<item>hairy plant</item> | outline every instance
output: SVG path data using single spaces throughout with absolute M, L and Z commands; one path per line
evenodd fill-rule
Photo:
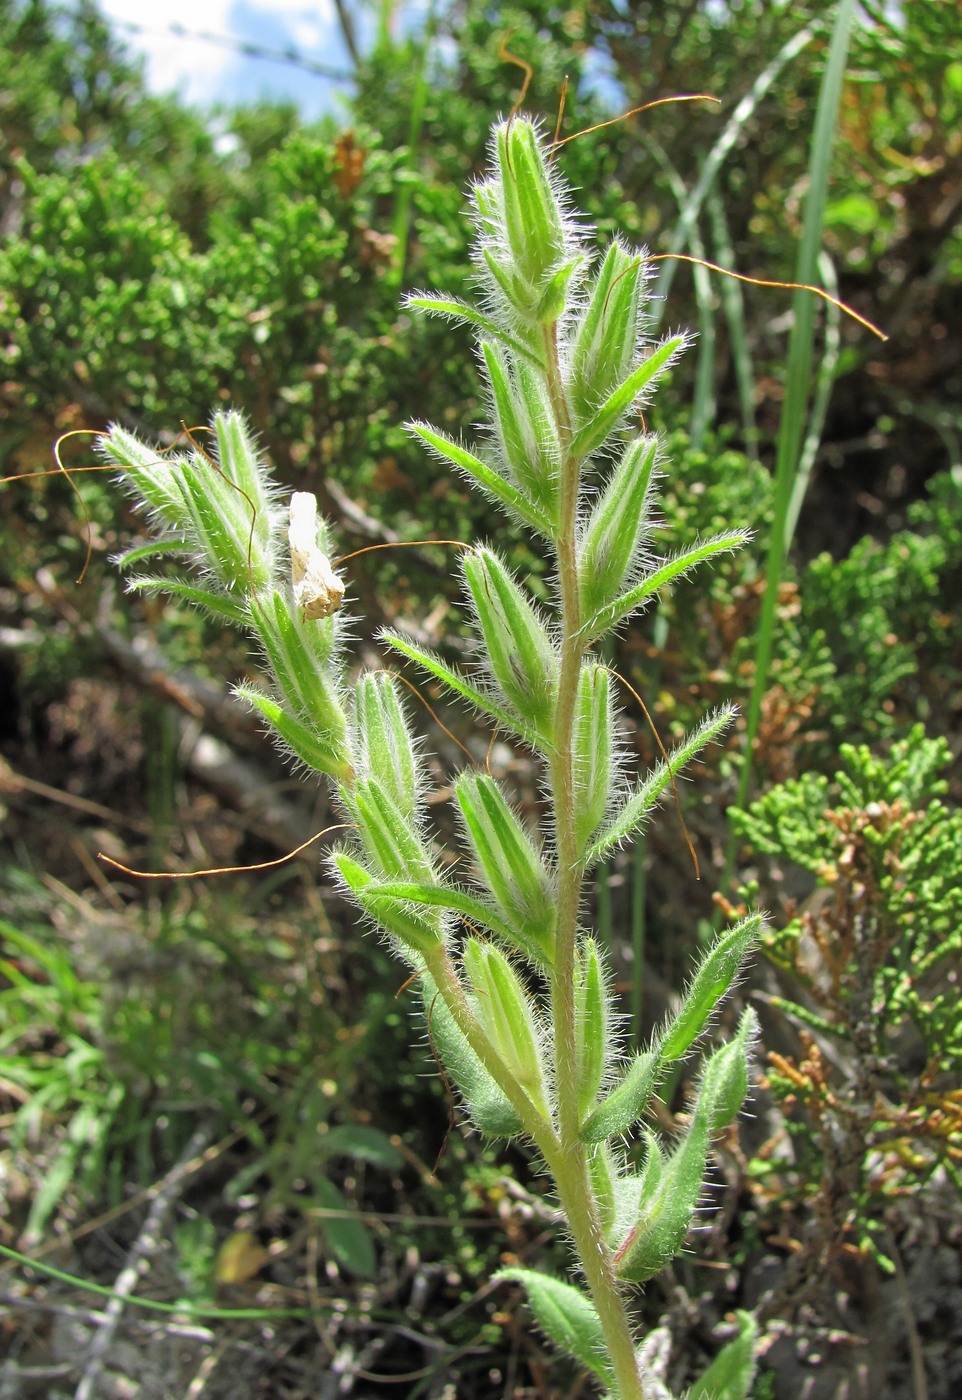
M 532 1143 L 550 1174 L 582 1283 L 577 1285 L 520 1267 L 501 1274 L 523 1285 L 540 1327 L 556 1345 L 593 1372 L 609 1396 L 632 1400 L 664 1393 L 646 1372 L 631 1326 L 626 1287 L 650 1279 L 682 1249 L 702 1195 L 712 1136 L 734 1120 L 746 1093 L 756 1018 L 746 1010 L 731 1041 L 706 1055 L 683 1131 L 667 1145 L 643 1121 L 661 1079 L 693 1051 L 759 932 L 759 917 L 745 917 L 706 950 L 673 1015 L 640 1054 L 624 1056 L 605 953 L 581 922 L 585 880 L 607 855 L 640 831 L 680 770 L 731 723 L 730 708 L 711 714 L 650 772 L 636 776 L 620 741 L 614 679 L 597 654 L 604 639 L 697 565 L 743 543 L 745 531 L 728 531 L 663 558 L 652 547 L 655 486 L 663 467 L 657 436 L 635 428 L 637 413 L 686 344 L 684 334 L 646 341 L 647 258 L 615 239 L 595 268 L 587 239 L 534 124 L 515 118 L 494 129 L 489 173 L 472 190 L 477 304 L 438 295 L 413 295 L 409 306 L 467 323 L 476 335 L 491 417 L 484 446 L 473 448 L 422 422 L 409 424 L 411 434 L 535 536 L 556 565 L 547 605 L 540 604 L 488 543 L 464 547 L 461 568 L 477 657 L 473 670 L 460 669 L 398 632 L 384 633 L 384 643 L 531 753 L 543 776 L 546 799 L 539 830 L 532 829 L 489 771 L 466 768 L 453 788 L 471 877 L 456 878 L 437 850 L 426 820 L 430 775 L 394 679 L 380 670 L 348 681 L 342 580 L 332 565 L 328 531 L 308 493 L 295 493 L 287 508 L 238 413 L 216 414 L 212 456 L 193 448 L 163 456 L 117 426 L 102 440 L 102 452 L 151 519 L 156 536 L 122 561 L 127 570 L 149 558 L 179 556 L 195 565 L 193 575 L 134 575 L 131 588 L 168 592 L 253 632 L 272 676 L 271 688 L 240 687 L 282 747 L 310 771 L 330 776 L 351 831 L 329 857 L 340 886 L 413 971 L 437 1053 L 480 1134 Z M 745 1395 L 752 1371 L 749 1320 L 726 1366 L 725 1396 Z M 623 1144 L 635 1130 L 642 1136 L 643 1165 L 632 1166 Z

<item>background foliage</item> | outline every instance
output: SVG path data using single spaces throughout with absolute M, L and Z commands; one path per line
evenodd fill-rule
M 248 1231 L 273 1253 L 260 1303 L 285 1307 L 321 1259 L 321 1292 L 350 1305 L 340 1334 L 360 1371 L 370 1339 L 351 1280 L 368 1274 L 381 1288 L 375 1371 L 428 1370 L 422 1393 L 544 1393 L 556 1383 L 519 1317 L 475 1296 L 507 1230 L 512 1251 L 537 1251 L 539 1201 L 506 1194 L 477 1142 L 452 1133 L 437 1179 L 430 1170 L 445 1130 L 444 1093 L 408 1048 L 407 1014 L 382 951 L 359 937 L 307 864 L 206 887 L 107 883 L 93 856 L 101 847 L 141 865 L 192 868 L 271 858 L 324 824 L 320 798 L 292 783 L 225 692 L 253 663 L 206 620 L 158 603 L 119 597 L 108 561 L 135 526 L 107 479 L 80 476 L 93 554 L 83 588 L 84 524 L 67 484 L 43 478 L 57 433 L 119 421 L 167 444 L 217 404 L 244 406 L 288 485 L 317 492 L 345 549 L 420 537 L 487 537 L 493 525 L 398 428 L 410 416 L 466 432 L 478 416 L 477 379 L 463 332 L 398 310 L 403 289 L 466 284 L 463 188 L 479 170 L 491 118 L 514 103 L 522 74 L 499 54 L 503 38 L 534 67 L 527 106 L 553 126 L 563 74 L 571 76 L 565 134 L 666 93 L 707 91 L 722 103 L 666 106 L 572 142 L 562 158 L 604 241 L 615 229 L 657 251 L 693 251 L 757 277 L 791 278 L 802 228 L 811 128 L 836 5 L 744 3 L 437 4 L 427 34 L 383 9 L 374 48 L 360 60 L 346 116 L 305 126 L 294 108 L 261 104 L 205 116 L 147 92 L 141 73 L 91 4 L 0 3 L 0 475 L 11 476 L 0 515 L 0 778 L 4 911 L 0 1020 L 7 1192 L 2 1242 L 37 1247 L 164 1175 L 203 1123 L 220 1152 L 180 1199 L 180 1244 L 156 1275 L 165 1296 L 219 1297 L 217 1249 Z M 822 1395 L 860 1384 L 889 1395 L 953 1395 L 951 1306 L 959 1109 L 938 1073 L 951 1070 L 959 1027 L 927 991 L 923 923 L 938 944 L 939 977 L 957 989 L 960 959 L 938 924 L 960 874 L 957 826 L 962 486 L 962 43 L 952 5 L 860 6 L 849 49 L 822 241 L 841 296 L 886 328 L 887 346 L 818 312 L 817 365 L 831 389 L 789 568 L 781 579 L 775 649 L 755 755 L 755 796 L 727 900 L 758 887 L 782 930 L 746 993 L 792 1005 L 764 1023 L 771 1064 L 755 1121 L 718 1153 L 729 1193 L 697 1255 L 648 1292 L 651 1316 L 669 1329 L 668 1378 L 680 1389 L 718 1349 L 728 1308 L 747 1305 L 771 1321 L 758 1394 L 798 1395 L 814 1347 Z M 737 519 L 765 538 L 774 512 L 771 470 L 786 382 L 787 293 L 696 280 L 679 266 L 666 286 L 665 323 L 696 326 L 700 341 L 658 401 L 674 469 L 662 499 L 665 539 L 673 547 Z M 689 963 L 690 908 L 711 920 L 738 760 L 738 740 L 680 801 L 705 871 L 697 887 L 673 817 L 650 834 L 647 865 L 614 864 L 599 887 L 598 917 L 638 994 L 631 1004 L 648 1028 Z M 617 665 L 643 694 L 666 743 L 710 703 L 748 694 L 760 604 L 762 548 L 718 565 L 706 590 L 678 590 L 621 639 Z M 370 630 L 396 620 L 456 654 L 462 641 L 450 561 L 440 548 L 367 554 L 352 566 L 352 583 Z M 860 963 L 833 981 L 818 957 L 867 922 L 885 928 L 876 1007 L 895 1059 L 881 1069 L 842 1041 Z M 847 1172 L 828 1160 L 837 1122 L 887 1134 L 896 1116 L 902 1133 Z M 266 1376 L 295 1390 L 301 1323 L 257 1352 Z M 461 1332 L 461 1357 L 422 1348 L 398 1322 L 402 1305 L 429 1331 Z M 827 1254 L 817 1191 L 828 1181 L 844 1228 Z M 946 1133 L 919 1143 L 915 1116 L 936 1093 Z M 112 1279 L 102 1253 L 76 1245 L 76 1272 Z M 445 707 L 444 724 L 469 747 L 479 742 L 467 717 Z M 456 766 L 450 738 L 431 732 L 440 773 Z M 898 811 L 880 847 L 871 803 Z M 537 580 L 544 562 L 520 547 L 511 562 Z M 857 877 L 862 856 L 883 862 L 877 888 Z M 696 212 L 690 196 L 718 155 L 716 174 Z M 139 1219 L 126 1213 L 111 1239 L 126 1247 Z M 343 1215 L 343 1205 L 379 1209 L 382 1222 Z M 90 462 L 81 438 L 64 446 L 69 463 Z M 642 722 L 632 741 L 653 758 L 656 743 Z M 907 775 L 904 745 L 932 760 Z M 798 1288 L 796 1258 L 818 1262 Z M 664 1111 L 684 1109 L 682 1082 Z

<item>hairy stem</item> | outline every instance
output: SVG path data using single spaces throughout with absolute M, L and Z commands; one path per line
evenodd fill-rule
M 574 778 L 573 734 L 576 696 L 583 655 L 576 534 L 581 462 L 569 452 L 572 430 L 561 374 L 555 328 L 545 332 L 547 379 L 562 448 L 561 511 L 556 545 L 561 606 L 561 656 L 550 771 L 553 796 L 558 883 L 555 961 L 551 979 L 551 1006 L 560 1149 L 555 1160 L 548 1160 L 607 1342 L 619 1400 L 645 1400 L 629 1320 L 604 1233 L 589 1170 L 587 1150 L 580 1134 L 575 979 L 576 950 L 583 876 L 576 824 L 578 795 Z

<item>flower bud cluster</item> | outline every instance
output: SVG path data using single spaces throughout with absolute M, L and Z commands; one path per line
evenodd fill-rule
M 657 435 L 637 430 L 634 417 L 687 342 L 680 334 L 652 346 L 645 339 L 647 256 L 614 242 L 594 269 L 591 241 L 568 212 L 568 195 L 535 124 L 518 117 L 496 127 L 490 173 L 472 191 L 480 306 L 419 294 L 409 304 L 469 323 L 476 331 L 490 414 L 486 440 L 472 448 L 423 423 L 408 424 L 412 434 L 542 540 L 558 567 L 547 607 L 494 549 L 480 544 L 463 554 L 463 577 L 478 666 L 465 672 L 399 634 L 384 634 L 388 646 L 528 748 L 543 771 L 548 799 L 540 822 L 529 821 L 490 772 L 465 770 L 453 784 L 468 862 L 457 869 L 440 858 L 425 818 L 429 774 L 394 678 L 380 671 L 348 684 L 342 656 L 344 588 L 312 496 L 295 492 L 288 515 L 240 416 L 220 413 L 214 419 L 215 452 L 162 457 L 115 427 L 102 446 L 159 531 L 153 545 L 127 555 L 128 565 L 152 555 L 186 555 L 200 567 L 200 584 L 162 573 L 133 585 L 165 590 L 250 629 L 271 671 L 271 688 L 241 687 L 281 745 L 309 768 L 330 776 L 353 833 L 333 850 L 330 862 L 343 891 L 414 967 L 435 1047 L 480 1133 L 532 1138 L 555 1174 L 590 1287 L 617 1298 L 619 1281 L 648 1279 L 682 1247 L 699 1200 L 712 1136 L 733 1119 L 746 1093 L 755 1020 L 746 1012 L 734 1038 L 707 1059 L 689 1123 L 670 1152 L 645 1128 L 647 1154 L 640 1172 L 629 1165 L 620 1141 L 639 1126 L 662 1076 L 689 1054 L 730 989 L 759 929 L 749 918 L 707 949 L 669 1025 L 635 1058 L 622 1058 L 606 955 L 579 924 L 580 885 L 590 868 L 640 829 L 680 768 L 725 728 L 731 712 L 711 716 L 647 775 L 634 781 L 626 770 L 611 672 L 588 649 L 695 565 L 743 542 L 741 530 L 700 542 L 683 554 L 659 560 L 652 549 L 653 509 L 661 462 Z M 569 1325 L 609 1337 L 617 1323 L 587 1315 L 593 1303 L 575 1295 Z M 536 1311 L 540 1297 L 556 1324 L 565 1291 L 534 1285 L 528 1289 Z

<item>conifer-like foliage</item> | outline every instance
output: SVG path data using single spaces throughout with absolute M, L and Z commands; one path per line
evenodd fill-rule
M 538 535 L 555 566 L 550 601 L 541 606 L 495 548 L 480 542 L 462 552 L 464 590 L 476 642 L 476 665 L 461 670 L 398 632 L 384 634 L 388 648 L 474 707 L 484 722 L 517 741 L 541 768 L 548 797 L 540 831 L 523 819 L 506 788 L 483 769 L 465 769 L 453 785 L 466 857 L 455 880 L 437 852 L 427 818 L 429 774 L 393 677 L 378 671 L 348 685 L 340 580 L 331 568 L 328 534 L 305 493 L 296 493 L 287 512 L 239 414 L 215 415 L 216 452 L 161 456 L 119 428 L 102 440 L 103 453 L 150 516 L 155 539 L 126 557 L 125 565 L 180 556 L 194 564 L 192 575 L 137 574 L 130 586 L 168 591 L 250 630 L 260 644 L 272 684 L 241 691 L 285 749 L 310 770 L 330 776 L 352 832 L 331 852 L 330 863 L 343 889 L 413 970 L 430 1024 L 432 1041 L 475 1129 L 493 1138 L 523 1137 L 535 1145 L 551 1175 L 581 1280 L 577 1285 L 523 1268 L 503 1275 L 524 1285 L 539 1325 L 555 1344 L 594 1372 L 608 1396 L 631 1400 L 650 1394 L 627 1312 L 625 1285 L 649 1280 L 682 1249 L 700 1198 L 712 1136 L 736 1117 L 745 1096 L 756 1020 L 746 1011 L 732 1040 L 706 1056 L 685 1128 L 676 1142 L 664 1143 L 642 1121 L 665 1072 L 691 1053 L 758 934 L 755 916 L 723 933 L 702 959 L 674 1015 L 641 1054 L 623 1055 L 605 954 L 582 924 L 583 882 L 600 860 L 643 828 L 677 772 L 730 724 L 730 710 L 713 713 L 650 773 L 633 774 L 618 739 L 616 680 L 598 659 L 598 643 L 697 565 L 744 542 L 736 528 L 666 558 L 654 550 L 652 510 L 661 463 L 657 436 L 637 430 L 639 412 L 687 340 L 679 333 L 652 345 L 646 338 L 647 258 L 615 240 L 597 264 L 537 127 L 520 117 L 495 128 L 489 174 L 471 192 L 478 299 L 472 305 L 438 294 L 411 296 L 410 306 L 463 321 L 474 333 L 488 390 L 489 423 L 483 441 L 465 444 L 422 422 L 408 427 L 444 464 L 466 475 L 513 523 Z M 739 1360 L 725 1395 L 745 1395 L 752 1371 L 749 1319 L 737 1344 Z M 644 1139 L 642 1169 L 630 1166 L 623 1145 L 635 1131 Z

